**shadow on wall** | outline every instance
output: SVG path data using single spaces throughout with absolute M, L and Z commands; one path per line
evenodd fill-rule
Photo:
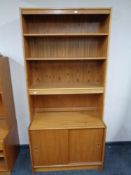
M 121 138 L 120 141 L 127 141 L 131 141 L 131 136 L 130 138 L 131 129 L 129 120 L 130 122 L 131 120 L 131 96 L 130 89 L 131 89 L 130 87 L 128 92 L 127 90 L 128 98 L 127 100 L 126 98 L 120 101 L 123 101 L 123 105 L 122 105 L 118 107 L 122 108 L 122 112 L 121 114 L 119 123 L 117 131 L 115 135 L 114 136 L 113 140 L 117 140 L 117 138 Z M 130 139 L 128 140 L 124 139 L 126 140 L 123 139 L 126 138 Z M 130 98 L 129 96 L 130 93 Z
M 26 143 L 28 142 L 27 131 L 29 123 L 28 110 L 27 98 L 26 91 L 25 77 L 25 73 L 24 66 L 22 65 L 10 58 L 10 66 L 12 78 L 12 82 L 15 105 L 17 121 L 18 123 L 18 127 L 20 140 L 23 145 L 24 141 Z

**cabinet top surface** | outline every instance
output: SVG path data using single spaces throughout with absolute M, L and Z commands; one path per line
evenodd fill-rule
M 30 126 L 30 130 L 34 130 L 51 129 L 73 129 L 90 128 L 103 128 L 105 127 L 103 122 L 97 117 L 95 116 L 97 115 L 91 112 L 46 112 L 39 114 L 35 114 L 34 118 Z
M 39 15 L 42 14 L 110 14 L 111 10 L 111 8 L 88 8 L 74 9 L 76 8 L 72 9 L 52 9 L 36 8 L 21 8 L 21 13 L 24 15 L 39 14 Z

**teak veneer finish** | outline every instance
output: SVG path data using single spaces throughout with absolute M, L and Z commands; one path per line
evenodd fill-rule
M 17 123 L 15 113 L 13 97 L 12 90 L 10 74 L 10 71 L 8 58 L 0 57 L 0 174 L 10 174 L 16 160 L 18 152 L 19 139 L 18 138 Z
M 29 103 L 30 117 L 31 122 L 29 128 L 30 150 L 33 171 L 46 171 L 84 169 L 100 169 L 103 167 L 104 159 L 104 152 L 106 127 L 103 121 L 103 114 L 105 87 L 105 76 L 106 72 L 109 32 L 109 26 L 111 9 L 105 9 L 101 8 L 99 9 L 21 9 L 22 31 L 27 81 L 27 90 Z

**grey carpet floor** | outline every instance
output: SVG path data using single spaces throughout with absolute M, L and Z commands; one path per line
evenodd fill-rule
M 131 143 L 126 143 L 128 144 L 108 144 L 106 145 L 105 158 L 105 163 L 104 170 L 102 171 L 90 170 L 86 170 L 68 171 L 55 172 L 37 173 L 32 173 L 31 168 L 31 164 L 30 160 L 29 151 L 28 147 L 22 147 L 20 150 L 20 152 L 14 168 L 12 175 L 131 175 Z

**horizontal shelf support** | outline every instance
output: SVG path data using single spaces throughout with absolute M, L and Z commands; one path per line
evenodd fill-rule
M 67 61 L 71 60 L 75 60 L 73 61 L 78 60 L 105 60 L 108 58 L 104 57 L 75 57 L 73 58 L 69 57 L 71 58 L 66 57 L 68 58 L 64 57 L 66 58 L 62 57 L 64 58 L 60 57 L 62 58 L 57 57 L 55 58 L 26 58 L 27 61 L 38 61 L 36 60 L 41 61 L 45 61 L 43 60 L 47 61 L 45 60 L 49 61 L 47 60 L 51 61 L 56 60 L 66 60 L 64 61 L 69 60 Z
M 58 36 L 63 37 L 61 36 L 65 37 L 67 36 L 74 37 L 86 37 L 84 36 L 91 37 L 101 37 L 108 36 L 108 33 L 49 33 L 51 34 L 47 33 L 39 34 L 35 33 L 37 34 L 24 34 L 24 37 L 60 37 Z
M 100 94 L 104 93 L 104 89 L 103 87 L 100 87 L 96 88 L 55 88 L 39 89 L 29 89 L 28 91 L 30 95 L 43 95 L 58 94 Z

